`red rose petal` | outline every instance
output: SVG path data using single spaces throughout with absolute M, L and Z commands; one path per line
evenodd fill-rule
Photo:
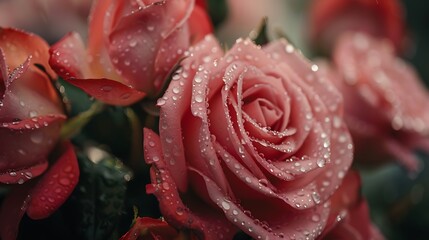
M 190 29 L 191 39 L 191 44 L 197 43 L 198 42 L 204 38 L 204 36 L 213 32 L 213 27 L 209 18 L 209 17 L 204 9 L 198 6 L 198 2 L 203 2 L 197 0 L 197 5 L 195 6 L 193 11 L 189 18 L 188 23 Z
M 53 71 L 49 66 L 48 62 L 49 60 L 49 56 L 48 52 L 49 46 L 43 39 L 38 36 L 34 34 L 11 28 L 0 28 L 0 48 L 2 48 L 6 57 L 8 58 L 8 66 L 12 69 L 14 69 L 24 62 L 29 56 L 32 56 L 32 62 L 40 64 L 44 66 L 51 77 L 55 78 L 56 75 Z
M 122 6 L 128 2 L 126 1 L 98 0 L 93 3 L 89 17 L 89 21 L 88 42 L 87 47 L 89 66 L 92 76 L 86 76 L 86 78 L 106 78 L 114 80 L 121 81 L 122 77 L 118 75 L 113 66 L 106 47 L 108 43 L 108 37 L 105 33 L 111 32 L 112 22 L 117 13 L 110 10 L 112 4 L 122 4 L 121 8 L 125 6 Z
M 59 135 L 61 125 L 65 119 L 65 115 L 53 115 L 49 116 L 36 117 L 31 119 L 27 119 L 17 122 L 4 122 L 0 124 L 0 142 L 5 143 L 0 145 L 0 173 L 4 176 L 0 178 L 9 181 L 6 175 L 11 174 L 19 178 L 13 178 L 20 183 L 26 181 L 33 177 L 35 177 L 42 172 L 39 168 L 29 169 L 46 161 L 49 154 L 54 147 Z M 23 171 L 24 175 L 19 174 L 16 172 L 21 172 Z
M 142 99 L 146 94 L 137 90 L 133 88 L 116 81 L 108 79 L 66 79 L 68 82 L 81 89 L 91 96 L 99 100 L 108 104 L 120 106 L 125 106 L 130 105 Z
M 42 219 L 47 217 L 59 208 L 71 194 L 79 179 L 79 168 L 73 146 L 71 143 L 67 143 L 65 151 L 61 157 L 57 160 L 43 176 L 36 186 L 32 189 L 31 194 L 32 197 L 27 210 L 28 216 L 33 219 Z
M 189 47 L 189 39 L 186 27 L 183 26 L 191 13 L 193 6 L 193 1 L 185 0 L 187 1 L 165 1 L 147 6 L 128 15 L 119 18 L 118 22 L 113 23 L 112 30 L 109 35 L 109 47 L 108 51 L 114 66 L 121 72 L 120 75 L 124 77 L 128 83 L 137 89 L 144 91 L 153 95 L 157 93 L 172 67 L 176 64 L 181 55 L 176 53 L 180 51 L 183 52 Z M 116 9 L 117 6 L 112 5 L 110 9 Z M 128 49 L 128 53 L 124 55 L 124 49 Z
M 162 240 L 169 240 L 177 238 L 179 233 L 166 222 L 158 219 L 154 219 L 146 217 L 138 217 L 135 221 L 131 229 L 124 235 L 119 240 L 137 240 L 141 238 L 149 237 L 148 234 L 152 236 L 153 239 Z
M 80 36 L 76 32 L 71 32 L 64 37 L 50 48 L 49 51 L 51 57 L 49 61 L 50 65 L 63 79 L 74 78 L 80 78 L 89 77 L 89 72 L 85 47 L 83 42 Z
M 7 196 L 3 202 L 0 209 L 0 238 L 3 240 L 16 240 L 18 233 L 19 224 L 23 215 L 27 209 L 30 198 L 29 191 L 33 185 L 31 183 L 16 187 L 9 192 Z
M 48 163 L 45 159 L 43 162 L 28 168 L 18 170 L 14 171 L 11 171 L 7 173 L 0 174 L 0 182 L 8 184 L 14 184 L 18 183 L 21 184 L 29 180 L 42 174 L 48 167 Z

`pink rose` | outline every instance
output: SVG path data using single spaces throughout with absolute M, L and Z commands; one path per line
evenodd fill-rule
M 79 177 L 79 170 L 72 145 L 67 142 L 63 148 L 57 148 L 53 155 L 54 147 L 58 144 L 60 129 L 66 118 L 61 101 L 51 81 L 51 77 L 56 77 L 48 65 L 49 47 L 42 39 L 35 35 L 9 28 L 0 28 L 0 151 L 0 183 L 7 184 L 18 184 L 11 187 L 9 192 L 0 209 L 0 238 L 4 240 L 15 239 L 21 217 L 26 212 L 30 218 L 37 219 L 46 218 L 62 205 L 74 189 Z M 46 68 L 46 73 L 34 65 L 38 64 Z
M 351 139 L 342 119 L 342 98 L 329 81 L 317 75 L 318 66 L 312 64 L 284 40 L 274 42 L 264 47 L 256 46 L 249 40 L 239 40 L 225 55 L 214 37 L 208 36 L 189 50 L 180 70 L 174 76 L 164 96 L 157 101 L 160 108 L 159 136 L 147 128 L 144 132 L 144 147 L 146 161 L 152 165 L 151 172 L 152 184 L 147 186 L 147 191 L 157 196 L 163 217 L 175 227 L 192 229 L 203 239 L 231 239 L 239 229 L 256 239 L 264 238 L 277 239 L 288 237 L 315 239 L 326 226 L 330 210 L 329 199 L 341 183 L 352 161 L 352 148 Z
M 390 39 L 398 52 L 404 50 L 405 40 L 405 29 L 404 25 L 405 20 L 404 11 L 399 0 L 313 0 L 310 9 L 310 17 L 309 21 L 310 27 L 310 40 L 313 45 L 325 51 L 331 52 L 335 43 L 344 32 L 351 31 L 359 31 L 377 37 L 381 37 Z
M 191 0 L 138 1 L 128 0 L 99 0 L 94 2 L 90 17 L 88 47 L 86 51 L 79 34 L 71 33 L 54 45 L 51 50 L 51 66 L 59 75 L 98 99 L 110 104 L 119 105 L 126 105 L 136 102 L 147 94 L 152 97 L 156 96 L 162 88 L 168 75 L 183 56 L 183 52 L 193 43 L 211 31 L 211 26 L 205 12 Z
M 417 170 L 419 164 L 412 151 L 420 148 L 429 150 L 429 143 L 426 137 L 429 133 L 429 110 L 428 106 L 429 96 L 414 69 L 396 56 L 392 45 L 387 40 L 378 40 L 360 33 L 350 33 L 341 38 L 334 51 L 334 65 L 332 69 L 326 68 L 326 72 L 344 95 L 345 109 L 345 118 L 354 139 L 356 146 L 357 159 L 375 163 L 394 157 L 411 170 Z

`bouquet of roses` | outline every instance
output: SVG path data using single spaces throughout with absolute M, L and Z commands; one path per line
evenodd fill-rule
M 30 3 L 19 1 L 1 1 L 0 16 L 7 16 L 0 23 L 0 206 L 0 239 L 253 239 L 382 239 L 400 235 L 393 228 L 408 224 L 407 211 L 424 206 L 425 187 L 429 182 L 424 176 L 423 164 L 429 148 L 429 95 L 416 70 L 401 58 L 414 46 L 405 27 L 404 9 L 400 2 L 392 0 L 318 0 L 296 3 L 278 3 L 274 1 L 116 0 L 70 1 L 39 0 L 20 17 L 12 12 Z M 385 187 L 395 188 L 396 182 L 387 182 L 394 175 L 386 175 L 386 166 L 411 183 L 378 202 L 385 190 L 375 179 Z M 286 24 L 284 15 L 294 9 L 306 14 L 308 21 L 298 18 Z M 419 231 L 424 232 L 429 221 L 421 220 Z M 325 57 L 309 60 L 306 56 L 318 54 Z M 386 201 L 393 207 L 385 209 Z

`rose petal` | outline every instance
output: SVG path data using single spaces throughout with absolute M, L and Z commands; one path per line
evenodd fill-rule
M 213 27 L 209 18 L 209 17 L 204 9 L 197 5 L 202 5 L 202 4 L 198 2 L 203 2 L 197 0 L 194 8 L 189 18 L 188 23 L 190 30 L 191 40 L 191 44 L 197 43 L 198 42 L 204 38 L 204 36 L 213 32 Z
M 49 51 L 51 57 L 49 61 L 50 65 L 63 79 L 74 78 L 85 78 L 94 77 L 90 73 L 88 68 L 86 50 L 83 42 L 80 36 L 76 32 L 71 32 L 64 37 L 50 48 Z
M 142 99 L 146 94 L 126 85 L 116 81 L 108 79 L 66 79 L 66 81 L 77 87 L 81 89 L 91 96 L 101 101 L 112 105 L 123 106 L 130 105 Z
M 5 81 L 5 91 L 1 99 L 2 103 L 0 106 L 0 119 L 3 121 L 10 121 L 13 119 L 22 119 L 39 115 L 61 113 L 63 112 L 62 108 L 62 104 L 59 97 L 47 75 L 39 69 L 30 66 L 30 62 L 33 58 L 29 56 L 26 61 L 19 66 L 10 73 Z M 40 93 L 44 93 L 43 97 L 40 97 Z
M 95 0 L 92 6 L 89 18 L 88 44 L 87 48 L 89 57 L 93 60 L 90 63 L 90 68 L 92 73 L 98 78 L 107 77 L 111 79 L 117 80 L 121 79 L 119 75 L 114 71 L 106 48 L 107 40 L 107 36 L 103 33 L 111 30 L 107 29 L 108 25 L 112 20 L 115 15 L 112 13 L 107 14 L 109 7 L 116 1 L 108 0 Z
M 158 219 L 154 219 L 146 217 L 138 217 L 135 221 L 131 229 L 124 235 L 119 240 L 137 240 L 141 238 L 149 237 L 146 235 L 150 234 L 153 239 L 160 240 L 169 240 L 173 239 L 177 237 L 179 233 L 166 222 Z
M 31 183 L 16 187 L 9 192 L 7 196 L 3 202 L 0 209 L 0 236 L 2 240 L 14 240 L 17 238 L 19 225 L 20 221 L 26 210 L 28 206 L 28 202 L 30 201 L 30 197 L 29 192 L 33 185 Z
M 30 194 L 32 197 L 29 203 L 27 211 L 28 216 L 33 219 L 42 219 L 47 217 L 59 208 L 71 194 L 79 179 L 79 169 L 76 156 L 72 144 L 68 142 L 65 147 L 66 147 L 65 151 L 43 176 L 34 188 L 32 189 Z
M 168 88 L 163 97 L 158 100 L 158 106 L 160 106 L 160 120 L 159 129 L 166 163 L 169 169 L 176 169 L 171 173 L 180 191 L 185 191 L 187 183 L 187 179 L 186 162 L 184 156 L 184 148 L 182 140 L 181 121 L 185 114 L 189 114 L 187 111 L 191 101 L 189 97 L 178 97 L 181 96 L 190 96 L 192 89 L 191 84 L 181 85 L 185 82 L 192 81 L 195 74 L 195 69 L 191 68 L 192 64 L 200 65 L 203 58 L 213 52 L 213 58 L 220 58 L 221 54 L 221 49 L 213 36 L 208 36 L 197 45 L 189 50 L 192 57 L 186 58 L 182 63 L 183 69 L 174 76 Z
M 117 23 L 113 23 L 112 30 L 109 35 L 109 47 L 108 51 L 114 66 L 120 71 L 120 75 L 124 77 L 130 85 L 138 89 L 152 94 L 158 92 L 168 73 L 180 57 L 179 51 L 183 51 L 188 48 L 189 42 L 187 28 L 183 26 L 185 22 L 188 18 L 193 8 L 193 1 L 185 0 L 187 1 L 166 1 L 159 3 L 150 5 L 134 12 L 119 19 Z M 122 53 L 128 49 L 129 52 L 125 55 Z M 110 9 L 118 8 L 113 4 Z M 175 31 L 180 28 L 180 31 Z
M 8 184 L 23 184 L 24 182 L 29 180 L 42 174 L 48 167 L 48 163 L 46 160 L 33 166 L 27 168 L 14 171 L 13 170 L 7 173 L 4 173 L 0 175 L 0 182 Z
M 12 69 L 16 68 L 30 56 L 32 56 L 32 62 L 40 64 L 44 66 L 51 77 L 55 78 L 56 75 L 53 71 L 49 66 L 48 62 L 49 58 L 48 50 L 49 46 L 44 40 L 36 35 L 19 30 L 11 28 L 0 28 L 0 48 L 2 48 L 5 54 L 8 59 L 8 66 Z
M 242 231 L 256 239 L 260 239 L 267 236 L 271 239 L 282 239 L 286 236 L 292 236 L 298 239 L 307 237 L 314 238 L 321 233 L 325 225 L 329 210 L 326 206 L 320 206 L 307 211 L 303 211 L 295 216 L 293 212 L 289 212 L 284 208 L 270 204 L 271 207 L 260 208 L 255 205 L 253 205 L 252 211 L 248 212 L 249 208 L 241 206 L 229 200 L 228 196 L 225 196 L 217 186 L 210 179 L 203 175 L 200 176 L 204 178 L 209 195 L 212 201 L 216 203 L 220 209 L 224 212 L 226 218 L 231 222 L 239 222 L 242 224 L 237 224 Z M 285 214 L 278 214 L 279 209 L 283 209 L 280 211 L 285 211 Z M 262 224 L 260 219 L 267 222 Z M 245 205 L 245 203 L 242 198 L 242 205 Z M 313 217 L 317 215 L 317 219 Z
M 151 177 L 153 184 L 147 186 L 147 192 L 152 193 L 158 198 L 161 211 L 166 220 L 172 225 L 180 228 L 191 229 L 200 235 L 203 239 L 219 239 L 219 229 L 223 229 L 223 237 L 227 239 L 232 239 L 234 232 L 234 227 L 229 223 L 221 220 L 219 213 L 206 206 L 202 203 L 196 202 L 188 206 L 184 205 L 179 194 L 178 189 L 163 157 L 160 138 L 151 130 L 144 128 L 144 139 L 145 159 L 148 164 L 152 164 L 151 173 Z
M 395 45 L 398 51 L 403 50 L 404 28 L 404 11 L 399 1 L 393 0 L 387 0 L 373 1 L 361 0 L 349 2 L 340 0 L 322 0 L 318 1 L 314 1 L 310 9 L 310 21 L 311 31 L 310 29 L 311 39 L 315 42 L 320 41 L 325 36 L 333 35 L 337 37 L 347 30 L 354 30 L 361 29 L 367 31 L 372 27 L 377 26 L 372 32 L 365 32 L 379 36 L 389 38 Z M 352 21 L 347 19 L 351 16 L 355 17 Z M 340 24 L 348 20 L 346 24 Z M 371 21 L 367 22 L 369 18 Z
M 17 122 L 5 122 L 0 125 L 0 142 L 4 142 L 0 146 L 1 155 L 0 156 L 0 171 L 4 177 L 11 172 L 14 172 L 28 170 L 32 167 L 47 161 L 47 157 L 53 148 L 58 138 L 61 124 L 65 121 L 65 115 L 53 115 L 49 116 L 36 117 L 31 119 L 27 119 Z M 25 181 L 32 177 L 34 177 L 42 172 L 36 168 L 29 172 L 34 175 L 29 177 L 16 174 L 19 178 L 19 182 Z

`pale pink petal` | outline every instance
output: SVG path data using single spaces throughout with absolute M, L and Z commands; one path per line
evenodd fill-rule
M 196 70 L 191 68 L 192 65 L 198 65 L 202 64 L 201 60 L 212 51 L 215 52 L 214 58 L 220 57 L 221 49 L 215 40 L 213 36 L 208 37 L 193 48 L 189 49 L 193 57 L 189 57 L 183 61 L 181 70 L 174 75 L 168 88 L 163 97 L 158 100 L 158 105 L 160 108 L 160 119 L 159 130 L 162 141 L 162 145 L 167 166 L 171 169 L 176 169 L 171 172 L 178 187 L 182 191 L 186 190 L 187 180 L 186 165 L 185 161 L 181 125 L 181 121 L 188 112 L 191 101 L 192 88 L 191 84 L 183 84 L 193 81 L 199 82 L 201 80 L 193 78 Z
M 144 139 L 145 159 L 147 163 L 152 164 L 151 173 L 152 184 L 147 186 L 147 192 L 152 193 L 158 198 L 161 211 L 166 220 L 172 225 L 181 228 L 191 229 L 199 236 L 209 240 L 218 238 L 221 233 L 225 239 L 231 239 L 235 232 L 235 227 L 231 224 L 222 220 L 218 212 L 208 207 L 203 203 L 196 201 L 188 206 L 183 203 L 177 187 L 171 172 L 168 168 L 162 154 L 161 142 L 159 138 L 155 133 L 148 129 L 144 129 Z M 223 232 L 219 232 L 222 228 Z

